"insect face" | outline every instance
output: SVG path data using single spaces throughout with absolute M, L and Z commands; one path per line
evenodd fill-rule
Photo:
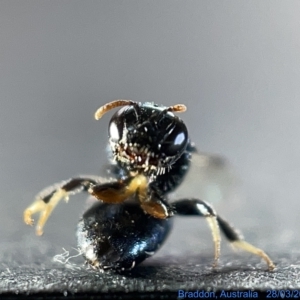
M 149 103 L 141 104 L 137 104 L 125 106 L 115 113 L 110 121 L 109 128 L 110 143 L 115 160 L 123 165 L 130 171 L 141 171 L 147 174 L 159 174 L 164 173 L 165 169 L 171 167 L 174 162 L 178 159 L 185 150 L 188 142 L 188 133 L 185 124 L 166 107 L 161 107 L 157 105 Z

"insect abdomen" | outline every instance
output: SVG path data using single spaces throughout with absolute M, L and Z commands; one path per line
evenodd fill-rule
M 130 269 L 140 263 L 148 257 L 155 253 L 166 238 L 170 230 L 172 221 L 171 219 L 157 219 L 145 214 L 138 203 L 125 203 L 119 205 L 98 203 L 87 211 L 78 225 L 77 232 L 78 246 L 89 263 L 93 266 L 103 269 Z

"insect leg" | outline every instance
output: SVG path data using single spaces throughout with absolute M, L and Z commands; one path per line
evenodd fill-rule
M 167 202 L 162 199 L 158 198 L 155 198 L 152 196 L 153 197 L 145 198 L 146 199 L 140 198 L 140 204 L 145 213 L 149 214 L 154 217 L 160 219 L 165 219 L 174 215 L 173 209 L 170 206 Z
M 86 191 L 90 186 L 98 183 L 102 179 L 91 176 L 88 177 L 82 177 L 72 178 L 66 181 L 59 183 L 47 188 L 42 191 L 36 196 L 35 200 L 24 212 L 24 222 L 29 225 L 33 225 L 34 220 L 31 218 L 33 214 L 40 212 L 40 216 L 36 228 L 36 235 L 43 235 L 43 228 L 52 211 L 61 199 L 65 198 L 67 202 L 69 198 L 69 195 L 73 195 L 78 193 L 82 191 Z
M 149 214 L 154 217 L 160 219 L 165 219 L 169 217 L 173 216 L 174 212 L 170 205 L 160 196 L 153 190 L 148 190 L 148 186 L 144 186 L 142 184 L 138 190 L 138 197 L 140 204 L 141 207 L 145 213 Z
M 175 210 L 175 213 L 179 215 L 201 216 L 205 217 L 211 230 L 213 238 L 215 251 L 214 256 L 214 262 L 213 267 L 216 267 L 217 265 L 220 254 L 220 246 L 221 240 L 219 227 L 216 213 L 212 207 L 207 203 L 203 201 L 194 199 L 182 199 L 184 200 L 179 200 L 173 203 L 172 204 Z
M 242 236 L 238 233 L 236 229 L 218 215 L 216 213 L 211 206 L 203 201 L 196 199 L 184 199 L 178 201 L 173 204 L 177 214 L 182 215 L 196 215 L 201 216 L 210 217 L 210 215 L 214 218 L 213 227 L 211 225 L 213 237 L 216 235 L 217 237 L 217 243 L 214 238 L 215 245 L 215 263 L 217 258 L 216 253 L 220 253 L 220 242 L 219 227 L 225 236 L 234 247 L 244 250 L 260 257 L 265 260 L 270 270 L 274 270 L 275 266 L 274 264 L 267 254 L 262 250 L 258 248 L 243 240 Z
M 114 181 L 89 186 L 88 192 L 96 198 L 106 203 L 110 203 L 115 204 L 120 203 L 127 199 L 135 193 L 137 188 L 138 188 L 138 184 L 136 183 L 137 179 L 133 177 L 129 177 L 124 180 Z
M 144 212 L 151 215 L 156 218 L 161 219 L 165 219 L 173 215 L 172 210 L 165 200 L 160 197 L 153 191 L 149 192 L 147 178 L 143 175 L 138 175 L 134 177 L 128 177 L 127 179 L 100 185 L 93 186 L 87 191 L 98 199 L 108 203 L 121 203 L 132 195 L 136 195 Z
M 217 216 L 218 223 L 222 231 L 226 237 L 230 242 L 232 246 L 246 251 L 258 256 L 265 260 L 268 266 L 270 271 L 274 269 L 275 267 L 274 263 L 272 261 L 266 253 L 262 250 L 245 241 L 242 236 L 238 233 L 236 229 L 226 221 L 219 216 Z
M 104 184 L 92 186 L 89 188 L 88 192 L 92 195 L 98 199 L 103 201 L 107 203 L 120 203 L 127 199 L 131 196 L 136 195 L 144 212 L 156 218 L 161 219 L 165 219 L 173 215 L 173 211 L 166 201 L 160 197 L 153 191 L 149 191 L 148 184 L 148 179 L 143 175 L 140 174 L 134 177 L 129 177 L 124 180 L 120 180 L 115 182 L 111 182 Z

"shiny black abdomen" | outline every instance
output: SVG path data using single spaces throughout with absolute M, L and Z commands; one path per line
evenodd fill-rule
M 104 269 L 109 268 L 121 270 L 124 269 L 130 269 L 155 253 L 165 240 L 171 228 L 172 219 L 157 219 L 149 215 L 145 214 L 138 203 L 125 203 L 120 204 L 106 204 L 98 203 L 85 212 L 77 227 L 77 233 L 78 245 L 86 259 L 93 265 L 98 266 Z

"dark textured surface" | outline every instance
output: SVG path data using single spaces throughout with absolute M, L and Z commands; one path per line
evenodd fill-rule
M 211 269 L 212 257 L 209 253 L 197 254 L 195 249 L 187 253 L 168 255 L 168 249 L 148 260 L 130 272 L 122 274 L 110 272 L 100 272 L 89 269 L 84 265 L 81 256 L 73 257 L 79 254 L 75 249 L 71 249 L 69 253 L 58 249 L 34 238 L 26 238 L 23 250 L 16 250 L 16 244 L 7 245 L 1 255 L 1 264 L 0 291 L 7 296 L 17 294 L 44 295 L 78 297 L 89 294 L 100 297 L 117 295 L 121 297 L 131 294 L 142 296 L 148 295 L 175 297 L 178 290 L 198 290 L 205 289 L 215 291 L 226 289 L 242 290 L 295 289 L 300 288 L 300 252 L 280 253 L 276 251 L 269 253 L 276 265 L 276 269 L 272 272 L 267 271 L 265 263 L 253 256 L 226 251 L 221 257 L 220 263 L 217 269 Z
M 156 261 L 151 264 L 147 263 L 126 274 L 101 273 L 78 266 L 71 268 L 48 264 L 19 266 L 15 261 L 9 268 L 2 267 L 0 288 L 2 292 L 33 294 L 38 293 L 59 293 L 66 294 L 89 293 L 127 293 L 132 292 L 149 293 L 158 292 L 163 293 L 176 292 L 180 289 L 187 290 L 207 289 L 212 290 L 233 289 L 237 290 L 248 289 L 262 290 L 273 289 L 288 289 L 300 287 L 300 279 L 299 266 L 291 265 L 291 261 L 299 261 L 300 254 L 290 254 L 277 256 L 273 255 L 278 268 L 272 272 L 266 272 L 264 264 L 258 264 L 252 259 L 245 261 L 232 261 L 227 257 L 223 259 L 220 267 L 216 270 L 212 270 L 208 259 L 199 260 L 195 258 L 190 258 L 185 262 L 168 264 L 164 261 Z

